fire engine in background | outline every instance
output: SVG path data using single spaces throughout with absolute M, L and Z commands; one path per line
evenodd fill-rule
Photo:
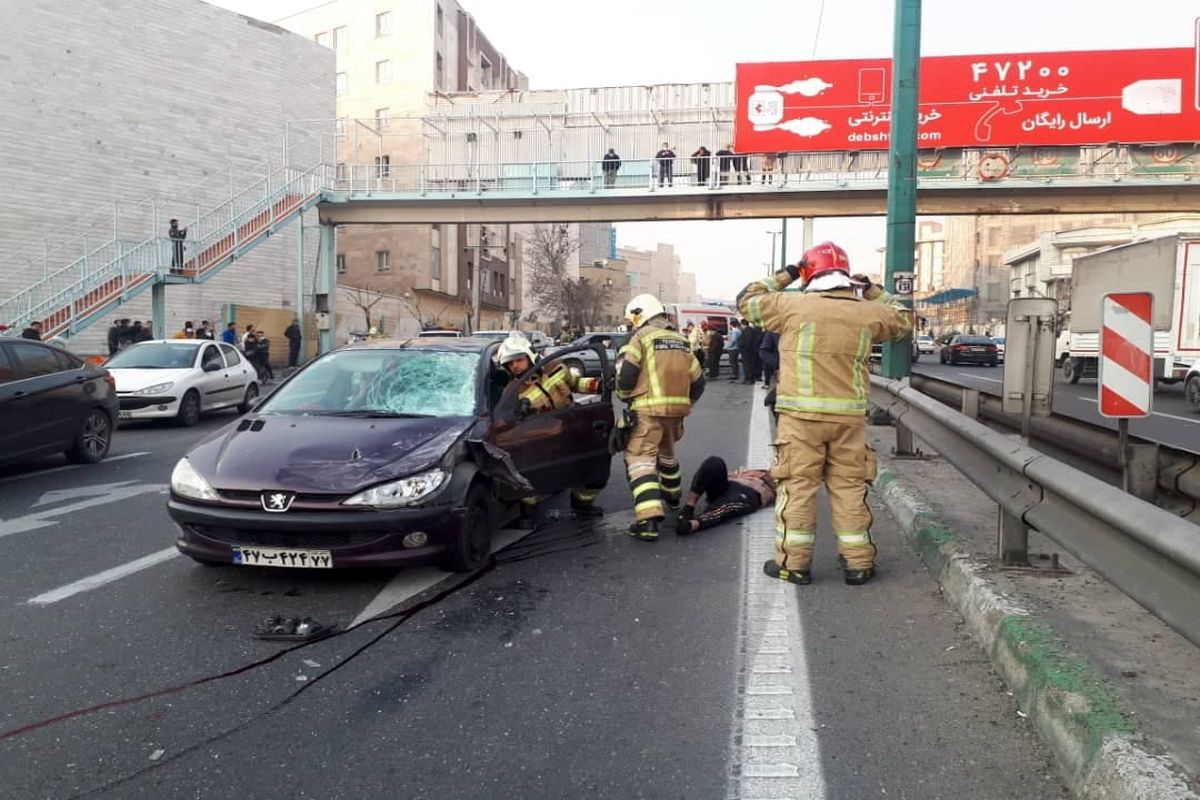
M 723 336 L 727 336 L 729 332 L 729 321 L 738 318 L 737 312 L 730 306 L 714 304 L 675 304 L 669 303 L 664 305 L 668 315 L 675 320 L 676 330 L 683 331 L 690 322 L 698 327 L 703 322 L 707 323 L 709 327 L 719 330 Z
M 1072 384 L 1083 378 L 1097 378 L 1101 306 L 1104 295 L 1114 292 L 1150 291 L 1154 297 L 1154 376 L 1158 382 L 1173 383 L 1183 380 L 1192 364 L 1200 360 L 1200 233 L 1181 233 L 1173 232 L 1146 238 L 1076 257 L 1073 261 L 1070 321 L 1069 352 L 1062 365 L 1063 377 Z

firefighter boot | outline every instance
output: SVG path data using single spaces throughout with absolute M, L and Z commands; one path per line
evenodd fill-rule
M 603 509 L 595 505 L 593 501 L 588 500 L 584 500 L 574 495 L 571 496 L 570 507 L 574 514 L 578 518 L 593 518 L 603 516 L 604 512 Z
M 799 585 L 807 585 L 811 583 L 811 573 L 807 570 L 800 571 L 783 569 L 774 559 L 769 559 L 764 564 L 763 572 L 770 577 L 775 578 Z
M 865 584 L 875 577 L 875 566 L 859 569 L 854 569 L 849 567 L 844 557 L 839 555 L 839 560 L 843 569 L 844 582 L 846 585 L 857 586 Z
M 638 521 L 631 525 L 627 532 L 632 538 L 648 541 L 657 541 L 658 537 L 658 526 L 661 518 L 651 518 Z

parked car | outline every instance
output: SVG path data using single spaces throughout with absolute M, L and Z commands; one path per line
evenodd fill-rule
M 421 331 L 418 335 L 419 338 L 460 338 L 464 335 L 460 331 L 454 330 L 433 329 Z
M 0 341 L 0 462 L 16 461 L 58 452 L 64 452 L 70 460 L 81 463 L 94 463 L 102 460 L 111 447 L 118 411 L 118 403 L 114 379 L 106 369 L 87 363 L 63 349 L 33 341 L 6 338 Z
M 240 413 L 248 412 L 259 396 L 258 374 L 237 349 L 226 343 L 187 339 L 183 340 L 154 340 L 138 343 L 124 349 L 107 360 L 104 365 L 114 376 L 120 404 L 120 420 L 173 418 L 186 427 L 196 425 L 203 413 L 221 409 L 235 409 Z
M 188 452 L 173 469 L 168 510 L 179 528 L 178 549 L 200 563 L 285 567 L 381 567 L 433 561 L 452 571 L 477 569 L 488 559 L 493 532 L 517 515 L 520 497 L 553 493 L 575 486 L 604 486 L 611 470 L 607 442 L 613 422 L 613 406 L 607 390 L 597 401 L 543 414 L 530 414 L 506 373 L 492 364 L 497 342 L 474 338 L 418 338 L 402 341 L 376 341 L 346 346 L 321 356 L 295 373 L 248 416 L 207 438 Z
M 998 359 L 1000 363 L 1004 363 L 1005 357 L 1005 337 L 991 337 L 992 341 L 996 346 Z
M 589 377 L 602 377 L 601 360 L 596 351 L 587 346 L 596 345 L 604 351 L 608 367 L 611 368 L 615 363 L 618 351 L 630 334 L 614 331 L 587 333 L 564 347 L 547 351 L 547 355 L 552 355 L 557 358 L 561 356 L 568 367 L 575 369 Z M 567 350 L 574 351 L 569 355 L 565 355 Z
M 540 354 L 548 347 L 553 346 L 553 340 L 546 334 L 540 331 L 516 331 L 526 337 L 530 342 L 535 353 Z M 503 341 L 514 331 L 510 330 L 482 330 L 472 334 L 472 338 L 484 338 L 496 341 Z
M 940 356 L 941 363 L 955 365 L 960 363 L 981 364 L 993 367 L 997 365 L 999 359 L 997 346 L 991 338 L 985 336 L 969 335 L 956 335 L 943 345 Z
M 932 336 L 924 335 L 915 338 L 915 342 L 917 346 L 919 355 L 936 355 L 938 352 L 938 347 Z

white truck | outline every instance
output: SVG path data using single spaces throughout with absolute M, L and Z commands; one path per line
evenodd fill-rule
M 1191 365 L 1200 359 L 1200 231 L 1186 233 L 1174 232 L 1160 234 L 1076 257 L 1073 261 L 1069 353 L 1062 363 L 1063 377 L 1072 384 L 1083 378 L 1096 378 L 1098 373 L 1100 317 L 1103 297 L 1108 293 L 1149 291 L 1153 294 L 1154 374 L 1157 382 L 1174 383 L 1185 379 Z

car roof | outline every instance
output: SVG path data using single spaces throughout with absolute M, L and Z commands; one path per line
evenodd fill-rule
M 405 349 L 462 352 L 480 352 L 497 343 L 491 339 L 467 337 L 414 337 L 407 338 L 370 340 L 346 344 L 340 350 L 384 350 Z

